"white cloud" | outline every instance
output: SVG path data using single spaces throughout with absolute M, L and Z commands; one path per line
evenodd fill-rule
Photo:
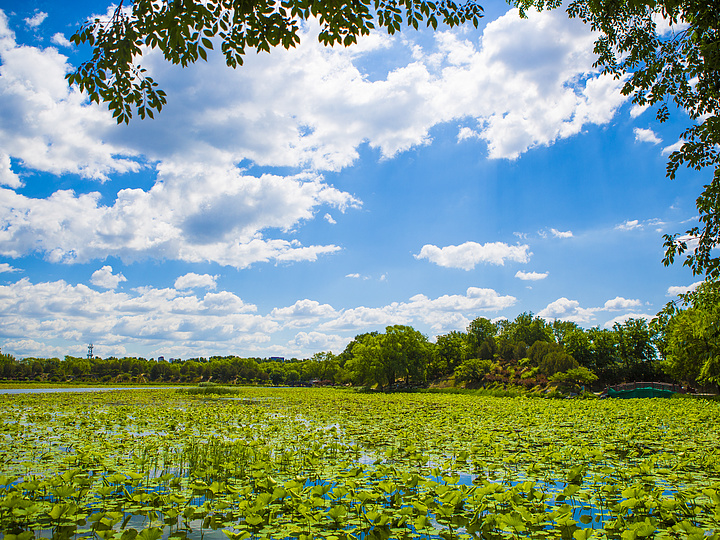
M 643 227 L 643 225 L 637 220 L 627 220 L 623 223 L 615 226 L 615 229 L 618 230 L 628 231 Z
M 649 106 L 647 105 L 642 105 L 634 104 L 630 110 L 630 114 L 631 118 L 635 118 L 639 116 L 647 110 Z
M 327 222 L 331 224 L 335 224 L 337 223 L 335 219 L 333 218 L 331 214 L 327 213 L 324 216 L 324 218 Z
M 51 39 L 51 42 L 57 45 L 65 47 L 72 47 L 73 45 L 70 40 L 66 38 L 64 34 L 58 32 L 53 35 Z
M 676 24 L 672 24 L 671 20 L 664 17 L 661 13 L 655 12 L 653 15 L 653 21 L 656 26 L 656 30 L 661 36 L 665 36 L 669 34 L 682 32 L 690 26 L 681 16 Z
M 481 244 L 469 241 L 457 246 L 453 245 L 440 248 L 434 245 L 428 244 L 424 245 L 419 254 L 414 257 L 418 259 L 426 259 L 442 267 L 456 268 L 470 270 L 480 263 L 485 263 L 503 266 L 506 260 L 523 263 L 527 263 L 531 255 L 528 245 L 517 245 L 513 246 L 500 242 Z
M 637 313 L 625 313 L 627 314 L 620 315 L 610 320 L 606 321 L 603 325 L 604 328 L 611 329 L 616 323 L 621 325 L 630 319 L 643 319 L 647 321 L 651 321 L 653 317 L 652 315 Z
M 311 23 L 301 31 L 301 44 L 289 51 L 277 49 L 270 55 L 248 55 L 241 70 L 227 70 L 221 53 L 211 54 L 209 61 L 184 69 L 167 65 L 156 50 L 143 58 L 156 79 L 172 90 L 171 104 L 155 122 L 129 128 L 122 140 L 141 150 L 151 159 L 171 157 L 198 160 L 210 155 L 234 162 L 247 159 L 261 165 L 309 167 L 314 170 L 337 170 L 350 165 L 358 158 L 358 147 L 366 142 L 386 157 L 429 142 L 431 127 L 448 121 L 464 124 L 461 136 L 477 134 L 487 143 L 490 158 L 515 158 L 533 147 L 544 146 L 579 133 L 585 125 L 607 123 L 626 98 L 619 93 L 622 82 L 600 74 L 592 67 L 594 35 L 580 22 L 569 20 L 564 13 L 551 11 L 533 14 L 525 21 L 513 10 L 487 25 L 483 33 L 468 40 L 463 30 L 433 33 L 426 49 L 415 44 L 412 34 L 393 39 L 377 34 L 361 39 L 359 47 L 327 49 L 317 44 L 318 25 Z M 385 73 L 369 75 L 357 66 L 367 65 L 366 56 L 382 48 L 391 55 L 408 59 Z M 160 132 L 173 135 L 157 137 Z
M 665 222 L 658 218 L 652 218 L 641 221 L 636 219 L 632 220 L 627 220 L 624 222 L 615 226 L 613 229 L 623 231 L 642 230 L 648 227 L 654 228 L 655 232 L 661 232 L 666 224 Z
M 106 265 L 92 274 L 91 279 L 91 284 L 107 289 L 116 289 L 121 282 L 128 281 L 122 274 L 112 274 L 112 266 Z
M 333 206 L 342 211 L 361 204 L 349 195 L 323 183 L 321 178 L 308 175 L 285 177 L 266 175 L 259 177 L 243 176 L 238 169 L 225 167 L 164 165 L 159 168 L 158 182 L 149 190 L 127 189 L 120 191 L 112 206 L 101 205 L 99 193 L 77 195 L 71 191 L 58 191 L 46 199 L 34 199 L 0 188 L 0 219 L 7 225 L 0 233 L 0 253 L 14 257 L 33 252 L 43 253 L 50 262 L 82 262 L 111 255 L 128 262 L 148 258 L 176 259 L 191 262 L 216 262 L 222 265 L 244 268 L 258 262 L 291 262 L 316 260 L 318 256 L 339 250 L 338 246 L 303 246 L 295 240 L 265 238 L 264 233 L 287 233 L 303 221 L 313 219 L 315 209 L 320 206 Z
M 344 277 L 349 278 L 357 279 L 361 277 L 359 273 L 350 273 L 352 274 L 348 274 Z
M 179 277 L 175 280 L 174 287 L 179 290 L 183 290 L 199 288 L 206 288 L 214 290 L 218 284 L 216 282 L 218 275 L 200 274 L 191 272 Z
M 597 307 L 583 308 L 578 301 L 562 297 L 551 303 L 537 314 L 539 316 L 549 320 L 565 320 L 584 325 L 592 324 L 598 313 L 610 311 L 623 311 L 635 309 L 642 306 L 642 301 L 635 299 L 628 299 L 618 296 L 616 298 L 606 301 L 602 307 Z M 648 320 L 653 317 L 648 315 L 631 312 L 617 316 L 602 325 L 607 328 L 611 328 L 615 322 L 621 323 L 630 318 L 643 318 Z
M 318 330 L 323 331 L 374 329 L 381 329 L 388 325 L 422 323 L 428 325 L 435 332 L 440 332 L 464 329 L 479 311 L 498 311 L 515 305 L 516 298 L 508 295 L 502 296 L 492 289 L 469 287 L 464 295 L 445 295 L 432 299 L 420 294 L 414 296 L 407 302 L 395 303 L 377 308 L 370 308 L 362 306 L 342 311 L 339 316 L 318 326 Z
M 598 74 L 592 66 L 594 37 L 583 24 L 554 12 L 534 13 L 524 21 L 512 10 L 469 40 L 463 30 L 433 33 L 427 50 L 413 43 L 414 36 L 393 38 L 374 33 L 352 48 L 325 48 L 317 43 L 318 26 L 312 23 L 302 30 L 302 44 L 292 50 L 275 49 L 270 56 L 249 54 L 242 69 L 228 70 L 220 53 L 211 55 L 210 61 L 186 68 L 168 65 L 155 50 L 143 58 L 149 70 L 171 95 L 171 102 L 155 121 L 117 126 L 105 108 L 88 103 L 85 96 L 67 86 L 64 76 L 72 67 L 56 49 L 18 46 L 4 14 L 0 14 L 0 183 L 12 189 L 22 186 L 14 163 L 26 170 L 101 179 L 146 167 L 158 173 L 153 188 L 121 190 L 112 205 L 105 205 L 97 193 L 56 192 L 46 199 L 32 199 L 4 189 L 0 195 L 0 219 L 8 225 L 0 233 L 0 252 L 11 257 L 39 251 L 50 261 L 79 262 L 115 256 L 127 261 L 149 258 L 216 263 L 244 268 L 257 262 L 311 261 L 340 249 L 335 245 L 305 246 L 283 238 L 325 206 L 343 210 L 361 205 L 353 196 L 327 185 L 316 171 L 342 169 L 358 159 L 358 147 L 365 143 L 387 157 L 429 141 L 430 128 L 445 122 L 476 123 L 461 133 L 476 133 L 487 143 L 490 158 L 514 158 L 533 147 L 547 145 L 580 132 L 584 125 L 607 123 L 625 98 L 618 93 L 622 82 Z M 407 59 L 387 72 L 370 78 L 358 66 L 366 64 L 366 55 L 382 49 Z M 285 178 L 273 175 L 248 176 L 233 164 L 248 161 L 258 165 L 299 167 L 314 171 Z M 473 255 L 461 268 L 485 260 L 497 263 L 490 253 Z M 508 257 L 526 261 L 529 254 L 516 252 Z
M 269 315 L 274 319 L 280 321 L 284 327 L 295 327 L 306 326 L 317 323 L 319 320 L 334 317 L 336 313 L 335 309 L 328 304 L 321 304 L 317 301 L 306 299 L 296 301 L 292 306 L 281 308 L 274 308 Z
M 123 144 L 110 142 L 110 128 L 117 128 L 109 113 L 98 106 L 88 104 L 86 97 L 68 86 L 64 77 L 70 68 L 65 57 L 54 48 L 41 49 L 28 46 L 18 46 L 4 13 L 0 10 L 0 143 L 3 161 L 7 155 L 20 161 L 25 168 L 56 174 L 70 173 L 103 180 L 108 178 L 108 174 L 140 170 L 140 165 L 133 159 L 141 150 L 132 150 Z M 8 182 L 5 173 L 0 176 L 0 182 L 17 188 L 17 183 Z
M 662 139 L 657 136 L 652 129 L 634 128 L 635 138 L 636 142 L 646 142 L 654 144 L 658 144 L 662 142 Z
M 516 271 L 515 277 L 521 280 L 526 281 L 536 281 L 544 279 L 548 277 L 549 273 L 547 272 L 542 273 L 534 272 L 530 272 Z
M 0 186 L 4 185 L 13 188 L 19 188 L 23 185 L 19 177 L 12 169 L 12 163 L 9 155 L 0 152 Z
M 122 346 L 130 350 L 144 349 L 177 352 L 176 357 L 191 351 L 197 354 L 224 354 L 233 349 L 268 341 L 270 334 L 278 330 L 278 324 L 269 318 L 254 314 L 257 306 L 246 304 L 231 292 L 208 293 L 203 297 L 182 293 L 173 289 L 138 288 L 129 293 L 110 290 L 99 292 L 81 284 L 73 285 L 60 281 L 34 284 L 24 277 L 15 283 L 0 287 L 0 317 L 3 321 L 2 334 L 6 341 L 26 339 L 42 343 L 64 342 L 70 345 L 93 343 L 99 348 Z
M 7 263 L 0 263 L 0 273 L 6 273 L 19 272 L 20 270 L 14 267 Z
M 538 316 L 551 320 L 557 319 L 570 321 L 580 324 L 587 324 L 595 318 L 595 313 L 599 308 L 582 308 L 577 300 L 570 300 L 565 297 L 561 297 L 539 312 Z
M 457 139 L 459 142 L 468 139 L 476 139 L 481 137 L 479 133 L 472 129 L 465 126 L 460 128 L 458 132 Z
M 108 287 L 115 284 L 105 282 L 106 290 L 101 292 L 81 284 L 72 285 L 62 281 L 34 284 L 27 277 L 9 285 L 0 285 L 0 317 L 3 321 L 2 336 L 4 341 L 27 339 L 42 344 L 65 343 L 65 349 L 93 342 L 98 348 L 98 355 L 120 347 L 135 354 L 140 350 L 175 356 L 225 354 L 230 350 L 252 354 L 252 350 L 266 355 L 279 350 L 276 345 L 270 345 L 271 334 L 301 327 L 308 327 L 290 340 L 291 353 L 311 354 L 319 350 L 341 350 L 350 338 L 345 334 L 384 328 L 393 324 L 423 325 L 438 333 L 464 329 L 478 313 L 499 311 L 514 305 L 517 298 L 486 288 L 471 287 L 463 294 L 430 298 L 419 293 L 405 302 L 396 302 L 380 307 L 359 307 L 341 310 L 309 299 L 298 300 L 291 306 L 273 309 L 267 314 L 258 314 L 257 306 L 247 303 L 230 291 L 208 292 L 203 295 L 172 288 L 142 287 L 120 292 Z M 119 280 L 108 266 L 97 272 L 98 279 Z
M 35 14 L 31 17 L 25 18 L 24 21 L 28 26 L 32 28 L 36 28 L 40 26 L 44 21 L 47 18 L 48 14 L 44 12 L 36 10 Z
M 299 353 L 301 351 L 308 356 L 313 353 L 324 351 L 334 351 L 339 352 L 343 350 L 352 339 L 348 337 L 343 337 L 332 334 L 330 335 L 315 331 L 311 332 L 299 332 L 287 345 Z
M 680 151 L 685 142 L 684 140 L 680 140 L 675 143 L 671 145 L 667 146 L 663 148 L 661 154 L 664 155 L 668 155 L 676 151 Z
M 68 352 L 67 348 L 63 347 L 49 345 L 32 339 L 12 339 L 3 341 L 3 351 L 23 357 L 52 358 L 63 358 Z M 77 356 L 83 356 L 81 349 L 77 348 Z
M 703 283 L 701 280 L 690 285 L 684 286 L 672 286 L 668 287 L 666 295 L 670 297 L 675 297 L 681 294 L 684 294 L 688 292 L 694 291 L 697 287 Z
M 556 229 L 552 228 L 550 230 L 553 235 L 558 238 L 569 238 L 573 237 L 573 235 L 572 231 L 560 231 Z
M 642 305 L 641 301 L 636 299 L 626 299 L 619 296 L 614 299 L 606 301 L 603 309 L 609 311 L 616 311 L 629 309 L 638 307 Z

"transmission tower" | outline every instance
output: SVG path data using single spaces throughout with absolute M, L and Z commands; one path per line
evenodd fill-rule
M 87 357 L 88 359 L 92 359 L 93 357 L 93 344 L 89 344 L 88 347 Z

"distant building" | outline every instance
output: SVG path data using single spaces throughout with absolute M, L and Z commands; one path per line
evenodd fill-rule
M 284 357 L 270 357 L 269 359 L 270 361 L 283 362 L 285 361 Z

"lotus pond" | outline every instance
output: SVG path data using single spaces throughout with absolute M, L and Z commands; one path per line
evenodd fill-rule
M 162 538 L 344 540 L 403 538 L 559 538 L 583 540 L 590 538 L 719 538 L 720 527 L 720 403 L 688 399 L 602 400 L 553 400 L 429 394 L 375 395 L 328 389 L 247 389 L 229 399 L 192 395 L 180 390 L 141 390 L 77 394 L 0 395 L 0 535 L 6 539 L 83 538 L 157 540 Z

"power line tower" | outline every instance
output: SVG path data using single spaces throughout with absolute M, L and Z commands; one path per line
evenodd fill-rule
M 92 343 L 88 345 L 88 349 L 87 356 L 88 359 L 92 359 L 93 357 L 93 345 Z

